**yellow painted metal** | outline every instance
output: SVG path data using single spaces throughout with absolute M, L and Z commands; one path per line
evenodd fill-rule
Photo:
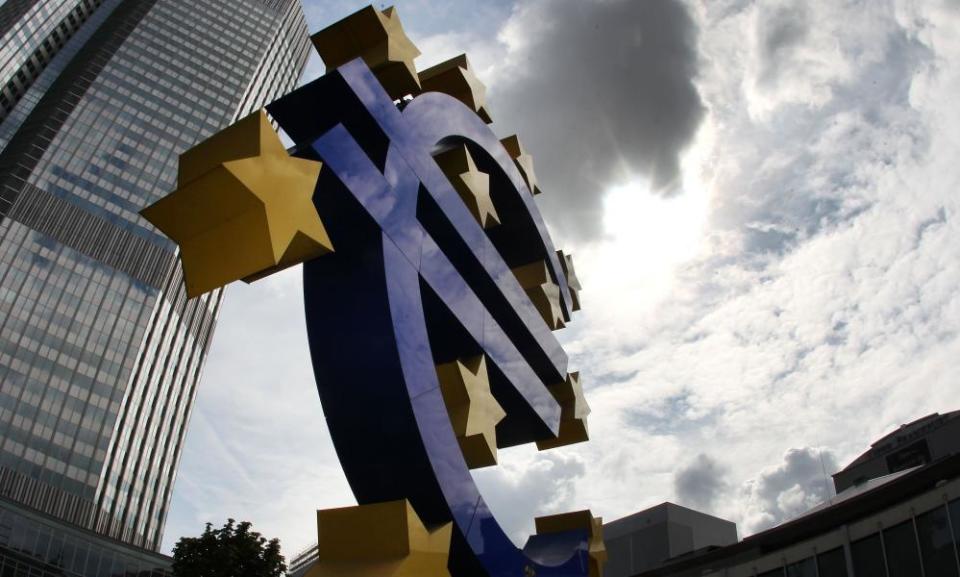
M 607 560 L 607 554 L 603 538 L 603 527 L 602 518 L 593 516 L 589 510 L 535 518 L 535 525 L 537 534 L 555 533 L 579 529 L 588 529 L 590 538 L 589 545 L 590 566 L 589 571 L 590 577 L 602 577 L 603 567 Z
M 170 237 L 180 246 L 187 292 L 192 297 L 241 279 L 248 282 L 332 251 L 333 246 L 311 200 L 322 163 L 289 156 L 263 110 L 248 116 L 181 155 L 177 190 L 140 212 L 145 218 Z
M 558 437 L 537 442 L 537 446 L 540 451 L 582 442 L 589 440 L 587 418 L 591 411 L 585 397 L 579 377 L 579 372 L 569 373 L 564 382 L 548 387 L 550 391 L 561 406 L 561 417 Z
M 436 161 L 468 208 L 484 229 L 500 224 L 499 217 L 490 197 L 489 186 L 489 175 L 478 170 L 474 161 L 469 151 L 465 145 L 460 144 L 435 156 Z
M 517 267 L 512 270 L 522 288 L 523 288 L 533 304 L 551 330 L 555 330 L 566 327 L 560 302 L 560 290 L 550 275 L 545 261 L 536 261 L 531 263 Z
M 534 170 L 533 158 L 524 148 L 517 135 L 513 135 L 501 140 L 503 146 L 514 160 L 516 165 L 525 181 L 532 194 L 536 195 L 542 192 L 538 186 L 537 179 Z
M 473 110 L 488 124 L 493 122 L 485 106 L 486 86 L 475 76 L 465 53 L 451 59 L 419 72 L 418 74 L 423 91 L 432 91 L 444 93 L 456 98 Z
M 407 36 L 394 7 L 378 10 L 372 6 L 368 6 L 312 35 L 312 41 L 328 70 L 338 67 L 358 57 L 362 58 L 376 76 L 391 98 L 398 99 L 410 94 L 418 94 L 422 88 L 413 62 L 420 52 Z
M 388 502 L 318 511 L 318 562 L 305 577 L 449 577 L 448 563 L 452 524 L 447 523 L 439 527 L 426 528 L 407 499 Z
M 582 288 L 574 268 L 572 256 L 564 254 L 562 250 L 558 250 L 557 253 L 560 264 L 566 278 L 568 287 L 571 297 L 571 310 L 576 311 L 580 310 L 579 292 Z
M 496 426 L 505 416 L 505 412 L 493 396 L 491 392 L 485 357 L 479 356 L 438 365 L 436 368 L 445 404 L 455 433 L 468 466 L 472 469 L 495 465 L 497 461 Z

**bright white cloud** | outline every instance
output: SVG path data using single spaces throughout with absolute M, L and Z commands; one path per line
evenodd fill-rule
M 577 487 L 585 472 L 584 464 L 576 455 L 558 454 L 538 454 L 531 445 L 499 451 L 497 466 L 475 470 L 473 476 L 492 511 L 517 546 L 522 548 L 528 536 L 534 532 L 534 517 L 562 513 L 572 510 Z
M 758 476 L 743 483 L 742 495 L 745 505 L 742 530 L 748 534 L 772 527 L 778 523 L 802 514 L 835 494 L 828 473 L 838 467 L 832 453 L 814 448 L 791 449 L 784 454 L 782 462 L 775 466 L 765 468 Z
M 241 283 L 229 287 L 191 422 L 165 535 L 164 549 L 170 549 L 180 535 L 197 535 L 208 521 L 218 525 L 230 517 L 253 522 L 254 529 L 269 537 L 278 537 L 288 554 L 316 539 L 315 509 L 355 504 L 335 454 L 326 426 L 313 378 L 306 336 L 299 266 L 249 286 Z

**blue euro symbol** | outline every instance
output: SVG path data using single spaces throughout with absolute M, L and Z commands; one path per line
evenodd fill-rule
M 522 550 L 512 543 L 481 496 L 461 451 L 445 407 L 436 370 L 436 365 L 480 354 L 486 357 L 492 393 L 507 414 L 496 428 L 497 446 L 507 447 L 556 437 L 562 409 L 547 387 L 567 378 L 566 354 L 510 270 L 518 265 L 543 260 L 559 289 L 563 316 L 569 318 L 573 303 L 563 269 L 525 181 L 497 137 L 477 115 L 452 97 L 430 92 L 397 106 L 364 63 L 358 58 L 268 106 L 269 112 L 296 144 L 295 155 L 324 162 L 313 201 L 337 251 L 304 264 L 304 288 L 306 317 L 313 364 L 327 424 L 350 486 L 361 505 L 407 498 L 427 526 L 453 522 L 449 567 L 453 575 L 528 576 L 588 576 L 589 534 L 586 529 L 533 537 Z M 466 145 L 481 171 L 486 172 L 502 224 L 487 232 L 479 225 L 436 162 L 433 154 L 453 145 Z

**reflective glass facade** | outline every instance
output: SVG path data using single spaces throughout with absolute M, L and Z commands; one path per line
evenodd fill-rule
M 94 533 L 69 527 L 25 509 L 10 505 L 0 510 L 0 577 L 170 577 L 170 558 L 106 539 Z
M 0 7 L 0 32 L 4 37 L 4 43 L 0 49 L 0 121 L 6 116 L 62 47 L 101 4 L 103 0 L 13 0 Z
M 0 119 L 0 497 L 118 540 L 150 549 L 158 547 L 191 405 L 220 302 L 220 292 L 188 301 L 184 294 L 174 245 L 138 215 L 137 211 L 175 188 L 177 156 L 195 143 L 294 87 L 308 55 L 309 41 L 301 8 L 296 0 L 7 0 L 0 8 L 0 87 L 16 83 L 16 93 L 6 90 Z

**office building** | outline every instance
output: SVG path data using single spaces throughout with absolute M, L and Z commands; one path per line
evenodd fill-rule
M 9 0 L 0 4 L 0 550 L 2 559 L 33 559 L 64 568 L 66 574 L 111 575 L 128 566 L 115 553 L 128 546 L 149 551 L 159 547 L 186 426 L 220 303 L 220 291 L 187 301 L 174 245 L 136 212 L 176 188 L 178 153 L 294 87 L 311 50 L 302 8 L 295 0 Z M 101 537 L 106 545 L 98 567 L 72 563 L 78 539 L 93 543 Z
M 858 457 L 846 467 L 832 476 L 837 493 L 841 493 L 853 486 L 877 478 L 940 459 L 950 455 L 960 453 L 960 409 L 943 415 L 935 413 L 901 426 L 897 429 L 873 443 L 869 450 Z
M 726 547 L 701 549 L 669 559 L 659 567 L 637 573 L 640 577 L 960 577 L 960 455 L 957 451 L 957 411 L 944 415 L 934 414 L 905 425 L 872 444 L 871 449 L 834 476 L 839 491 L 836 496 L 790 521 Z
M 318 545 L 315 544 L 287 559 L 287 577 L 303 577 L 319 560 L 319 554 Z
M 696 552 L 670 560 L 661 567 L 636 574 L 642 577 L 960 577 L 960 454 L 933 463 L 882 477 L 848 489 L 828 502 L 791 521 L 749 537 L 731 546 Z
M 667 502 L 617 520 L 604 524 L 604 537 L 608 558 L 604 573 L 605 577 L 629 577 L 646 570 L 658 567 L 670 559 L 697 550 L 734 544 L 737 540 L 737 529 L 735 523 L 671 503 Z

